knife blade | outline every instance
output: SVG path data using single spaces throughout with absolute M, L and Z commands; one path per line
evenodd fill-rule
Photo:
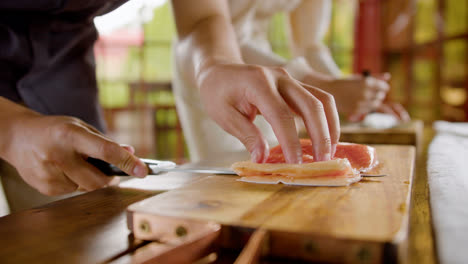
M 146 164 L 149 170 L 149 175 L 158 175 L 162 173 L 170 172 L 174 171 L 175 172 L 198 173 L 210 174 L 227 175 L 238 175 L 233 171 L 226 168 L 202 167 L 196 167 L 192 168 L 188 167 L 180 167 L 175 163 L 171 161 L 167 161 L 148 159 L 140 159 Z M 108 176 L 130 176 L 116 166 L 108 163 L 99 159 L 92 158 L 88 158 L 87 162 L 91 164 Z

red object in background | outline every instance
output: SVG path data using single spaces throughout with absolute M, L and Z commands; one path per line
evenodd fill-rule
M 122 59 L 125 59 L 127 55 L 129 47 L 142 47 L 144 42 L 144 32 L 141 30 L 134 30 L 122 29 L 113 32 L 109 34 L 105 34 L 99 35 L 99 37 L 95 44 L 94 49 L 96 57 L 122 57 Z
M 358 6 L 355 24 L 355 36 L 354 40 L 355 44 L 353 69 L 354 73 L 361 74 L 365 69 L 373 74 L 382 72 L 382 38 L 381 15 L 381 0 L 360 0 Z

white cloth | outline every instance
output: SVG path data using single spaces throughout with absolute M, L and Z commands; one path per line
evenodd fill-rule
M 431 205 L 436 243 L 441 263 L 454 264 L 458 264 L 467 263 L 468 257 L 468 252 L 466 249 L 468 245 L 468 123 L 451 123 L 443 121 L 436 121 L 433 126 L 437 133 L 430 145 L 428 156 L 428 177 L 430 192 Z

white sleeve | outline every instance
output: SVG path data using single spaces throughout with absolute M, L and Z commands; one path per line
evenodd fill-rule
M 340 76 L 341 72 L 332 57 L 328 49 L 322 42 L 330 24 L 332 3 L 331 0 L 303 0 L 299 6 L 289 14 L 290 22 L 291 42 L 294 51 L 297 56 L 303 56 L 314 70 L 318 72 L 334 76 Z
M 297 80 L 302 80 L 309 72 L 310 74 L 311 69 L 304 57 L 297 57 L 289 61 L 271 51 L 266 51 L 261 49 L 250 43 L 245 43 L 240 45 L 241 50 L 243 58 L 245 63 L 252 64 L 256 64 L 264 66 L 281 66 L 285 68 L 291 76 Z

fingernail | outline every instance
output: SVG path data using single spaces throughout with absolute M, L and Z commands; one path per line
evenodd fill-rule
M 302 164 L 302 151 L 300 148 L 296 153 L 292 155 L 284 154 L 285 156 L 286 163 L 291 164 Z
M 298 164 L 302 164 L 303 160 L 302 159 L 302 149 L 299 149 L 298 153 L 297 151 L 297 162 Z
M 336 152 L 337 144 L 333 144 L 332 147 L 332 152 L 331 157 L 334 157 Z
M 147 174 L 147 170 L 146 165 L 140 162 L 139 161 L 135 167 L 134 166 L 133 172 L 134 176 L 142 178 L 146 176 Z
M 325 153 L 323 157 L 323 161 L 329 161 L 331 158 L 331 154 L 329 153 Z
M 261 157 L 260 157 L 261 155 L 258 149 L 255 149 L 251 154 L 251 161 L 255 163 L 257 163 L 261 162 Z
M 269 155 L 269 148 L 265 148 L 264 152 L 263 153 L 263 157 L 261 161 L 261 163 L 266 163 L 267 159 L 268 161 Z

